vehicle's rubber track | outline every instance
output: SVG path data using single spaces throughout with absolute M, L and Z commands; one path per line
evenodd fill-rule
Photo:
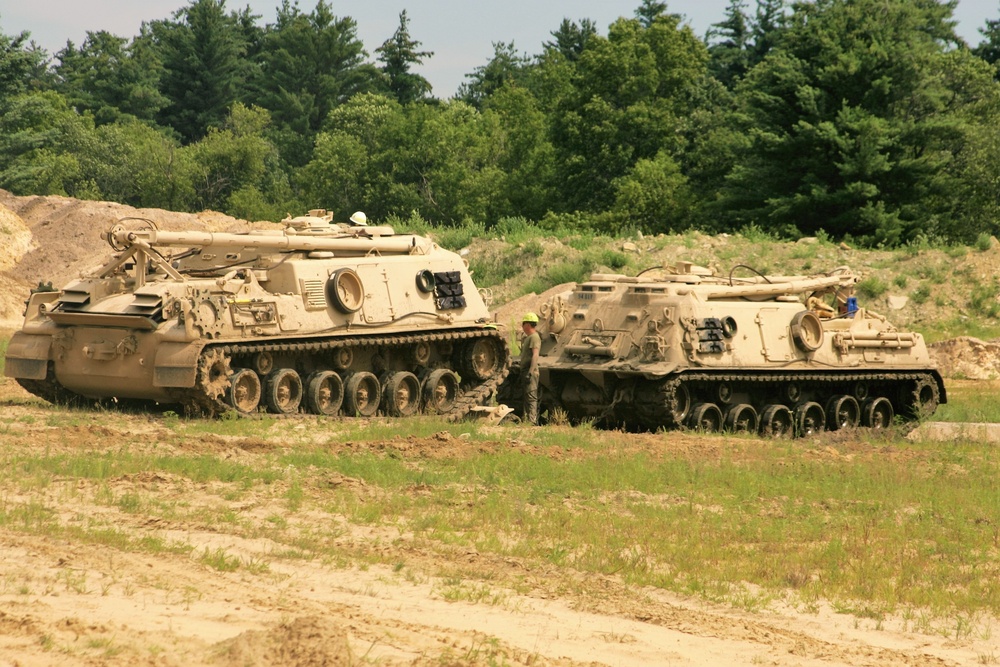
M 36 380 L 20 378 L 15 379 L 25 390 L 51 403 L 61 405 L 72 405 L 87 399 L 66 389 L 54 379 L 50 363 L 50 369 L 45 380 Z
M 834 370 L 827 372 L 780 372 L 770 371 L 755 373 L 711 372 L 684 372 L 664 380 L 652 380 L 656 385 L 656 399 L 639 402 L 637 413 L 642 419 L 645 426 L 653 428 L 662 426 L 679 427 L 683 425 L 677 419 L 679 408 L 675 397 L 678 389 L 683 385 L 687 387 L 692 399 L 699 393 L 693 385 L 701 383 L 717 386 L 725 382 L 738 386 L 757 385 L 764 391 L 768 386 L 798 384 L 804 387 L 820 385 L 841 385 L 862 382 L 877 386 L 892 385 L 896 391 L 903 392 L 905 382 L 926 382 L 938 384 L 934 374 L 926 371 L 872 372 L 846 372 Z
M 454 407 L 446 415 L 450 422 L 462 419 L 475 407 L 488 401 L 509 372 L 510 360 L 509 346 L 498 330 L 491 327 L 451 331 L 441 331 L 429 334 L 371 335 L 291 341 L 264 341 L 257 343 L 227 343 L 206 345 L 200 356 L 204 357 L 210 350 L 219 350 L 229 358 L 251 355 L 262 352 L 322 353 L 345 347 L 365 347 L 398 348 L 422 342 L 467 342 L 479 338 L 493 338 L 503 352 L 498 371 L 490 378 L 482 382 L 463 381 L 460 387 L 462 393 L 457 397 Z M 204 387 L 197 386 L 176 392 L 177 401 L 190 413 L 218 414 L 232 410 L 231 406 L 205 392 Z M 271 417 L 293 417 L 296 415 L 267 415 Z

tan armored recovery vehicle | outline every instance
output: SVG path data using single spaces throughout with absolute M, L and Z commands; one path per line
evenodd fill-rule
M 37 396 L 56 402 L 77 398 L 151 401 L 185 406 L 189 411 L 216 413 L 222 411 L 292 413 L 302 410 L 322 415 L 410 415 L 422 411 L 458 416 L 489 399 L 508 371 L 509 351 L 504 338 L 490 325 L 487 307 L 461 258 L 423 237 L 395 233 L 390 227 L 335 224 L 330 214 L 318 209 L 305 216 L 285 220 L 283 229 L 252 231 L 244 234 L 160 231 L 151 220 L 125 219 L 104 235 L 116 254 L 105 266 L 58 291 L 33 293 L 28 303 L 23 329 L 10 339 L 5 372 Z
M 946 399 L 945 388 L 919 333 L 899 331 L 880 315 L 858 307 L 852 295 L 858 277 L 845 268 L 817 276 L 718 276 L 706 269 L 684 263 L 633 277 L 601 273 L 546 302 L 539 313 L 541 412 L 562 410 L 573 420 L 593 419 L 602 423 L 648 429 L 687 427 L 706 430 L 759 431 L 766 435 L 804 434 L 856 426 L 886 427 L 896 419 L 911 419 L 932 413 Z M 499 400 L 519 406 L 521 401 L 516 368 L 501 389 Z

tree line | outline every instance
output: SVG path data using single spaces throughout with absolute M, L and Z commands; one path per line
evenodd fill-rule
M 98 30 L 50 55 L 24 34 L 0 36 L 0 186 L 17 194 L 57 194 L 175 210 L 217 209 L 247 219 L 279 219 L 286 213 L 325 206 L 342 218 L 360 208 L 376 219 L 417 214 L 435 226 L 492 225 L 515 216 L 552 229 L 732 232 L 752 226 L 786 238 L 820 233 L 869 245 L 900 245 L 919 237 L 961 243 L 998 231 L 1000 207 L 1000 20 L 985 22 L 982 43 L 970 48 L 955 32 L 955 0 L 755 0 L 734 0 L 705 36 L 698 36 L 665 2 L 642 0 L 632 16 L 619 18 L 603 34 L 591 19 L 563 20 L 535 55 L 519 52 L 512 43 L 494 43 L 494 54 L 448 99 L 437 98 L 417 67 L 433 56 L 411 35 L 405 10 L 396 31 L 369 55 L 359 39 L 354 19 L 335 16 L 327 0 L 308 11 L 283 0 L 274 23 L 264 24 L 248 10 L 229 11 L 224 0 L 194 0 L 167 19 L 151 21 L 131 40 Z

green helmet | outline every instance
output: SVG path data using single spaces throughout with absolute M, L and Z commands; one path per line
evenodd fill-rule
M 527 312 L 524 316 L 522 320 L 523 323 L 529 323 L 538 324 L 539 320 L 538 315 L 533 312 Z

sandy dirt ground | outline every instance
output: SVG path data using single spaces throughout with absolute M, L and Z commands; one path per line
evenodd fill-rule
M 133 538 L 192 544 L 191 552 L 123 548 L 64 537 L 43 537 L 6 520 L 0 534 L 0 665 L 423 665 L 804 666 L 933 666 L 982 664 L 983 656 L 1000 656 L 1000 627 L 994 619 L 980 619 L 978 633 L 964 639 L 916 631 L 912 619 L 890 618 L 879 621 L 837 613 L 824 603 L 807 610 L 774 605 L 753 614 L 652 589 L 634 589 L 615 577 L 595 577 L 552 565 L 535 571 L 519 560 L 463 550 L 443 554 L 423 549 L 401 536 L 340 520 L 336 541 L 357 551 L 377 550 L 383 562 L 406 562 L 406 570 L 278 556 L 281 547 L 264 537 L 249 538 L 237 527 L 287 512 L 280 497 L 254 492 L 226 502 L 210 484 L 159 472 L 111 478 L 103 490 L 84 476 L 57 478 L 45 488 L 42 501 L 14 481 L 0 487 L 0 512 L 13 516 L 43 509 L 66 527 L 110 525 Z M 289 443 L 280 431 L 265 440 L 210 436 L 186 440 L 169 431 L 161 417 L 82 413 L 70 426 L 51 426 L 54 408 L 33 400 L 10 379 L 0 380 L 0 407 L 5 418 L 0 439 L 8 460 L 43 450 L 53 455 L 118 451 L 122 444 L 163 454 L 201 452 L 250 465 Z M 450 599 L 439 573 L 458 566 L 490 573 L 491 596 L 477 603 Z M 104 493 L 118 498 L 141 494 L 145 507 L 184 503 L 187 517 L 203 511 L 232 517 L 227 521 L 167 519 L 142 511 L 93 501 Z M 468 445 L 444 435 L 391 443 L 398 456 L 452 456 Z M 498 426 L 492 448 L 531 447 L 530 431 Z M 334 487 L 371 494 L 363 481 L 337 476 L 310 490 L 317 500 Z M 245 566 L 232 571 L 217 570 L 196 556 L 217 550 L 239 557 Z M 635 435 L 632 448 L 656 447 L 655 435 Z M 678 434 L 679 446 L 702 447 L 695 435 Z M 317 513 L 313 530 L 322 531 L 331 523 L 331 515 Z M 504 583 L 517 580 L 529 584 L 507 589 Z M 291 419 L 279 429 L 302 429 Z

